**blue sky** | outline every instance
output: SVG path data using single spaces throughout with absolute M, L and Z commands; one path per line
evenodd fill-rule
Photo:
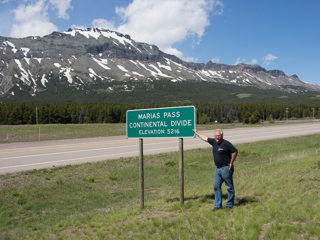
M 134 40 L 157 45 L 161 50 L 179 57 L 184 60 L 201 63 L 205 63 L 210 60 L 217 63 L 233 65 L 239 63 L 257 64 L 269 70 L 276 69 L 284 71 L 288 76 L 295 74 L 303 81 L 320 85 L 320 1 L 316 0 L 218 0 L 78 0 L 0 0 L 0 36 L 11 37 L 42 36 L 49 34 L 54 31 L 66 31 L 70 28 L 91 27 L 106 28 L 130 35 Z

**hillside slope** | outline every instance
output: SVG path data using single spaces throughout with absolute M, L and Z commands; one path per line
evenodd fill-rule
M 0 37 L 0 93 L 4 102 L 7 97 L 14 98 L 18 101 L 21 95 L 37 96 L 42 92 L 55 90 L 55 86 L 79 90 L 92 89 L 94 85 L 115 81 L 153 81 L 165 79 L 175 82 L 189 81 L 212 82 L 242 86 L 250 86 L 262 89 L 275 89 L 288 92 L 299 93 L 308 93 L 312 91 L 320 92 L 320 86 L 303 82 L 296 75 L 288 76 L 280 70 L 267 70 L 258 65 L 241 64 L 235 65 L 215 64 L 210 61 L 206 63 L 192 63 L 183 61 L 175 56 L 164 53 L 157 46 L 144 43 L 136 42 L 127 35 L 104 29 L 70 29 L 66 32 L 54 32 L 49 35 L 42 37 L 12 38 Z M 111 87 L 108 91 L 114 91 Z

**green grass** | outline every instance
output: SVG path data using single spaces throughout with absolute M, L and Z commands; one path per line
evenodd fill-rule
M 47 125 L 0 125 L 0 134 L 5 138 L 0 139 L 0 143 L 9 142 L 32 141 L 39 141 L 39 127 L 40 129 L 40 140 L 47 140 L 70 139 L 78 138 L 101 137 L 111 136 L 126 135 L 126 124 L 49 124 Z M 8 134 L 8 141 L 6 138 Z
M 251 94 L 243 93 L 235 95 L 239 98 L 246 98 L 251 96 Z
M 100 137 L 113 136 L 126 135 L 126 124 L 120 123 L 118 124 L 59 124 L 37 125 L 0 125 L 0 136 L 3 136 L 0 139 L 0 143 L 14 142 L 33 141 L 39 141 L 39 128 L 40 130 L 40 141 L 50 140 L 69 139 L 81 138 Z M 223 125 L 219 124 L 200 124 L 197 126 L 199 130 L 212 130 L 216 128 L 233 128 L 237 126 L 236 124 Z
M 149 156 L 144 156 L 145 190 L 145 210 L 139 210 L 139 173 L 138 158 L 124 158 L 119 160 L 34 170 L 0 176 L 0 239 L 184 239 L 320 239 L 320 134 L 315 135 L 235 145 L 240 150 L 235 165 L 234 179 L 236 190 L 236 206 L 231 210 L 209 211 L 214 207 L 213 178 L 214 169 L 211 148 L 184 151 L 185 175 L 185 204 L 181 208 L 179 200 L 179 157 L 177 152 Z M 223 184 L 223 202 L 226 203 L 227 191 Z

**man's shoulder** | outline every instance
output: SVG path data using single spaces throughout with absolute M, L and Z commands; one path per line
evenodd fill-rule
M 209 144 L 214 145 L 215 143 L 215 139 L 213 138 L 208 137 L 207 141 L 208 141 Z
M 226 146 L 233 148 L 236 150 L 236 149 L 232 143 L 227 140 L 224 139 L 222 143 Z
M 231 144 L 231 145 L 233 144 L 229 141 L 225 139 L 223 139 L 222 143 L 227 144 Z

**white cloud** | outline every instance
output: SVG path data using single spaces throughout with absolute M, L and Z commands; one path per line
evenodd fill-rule
M 94 19 L 92 23 L 92 27 L 97 28 L 103 28 L 105 29 L 116 30 L 115 25 L 113 21 L 109 21 L 105 19 Z
M 236 65 L 240 63 L 251 64 L 253 65 L 257 63 L 257 60 L 256 59 L 252 59 L 251 62 L 246 62 L 246 61 L 245 57 L 244 59 L 241 59 L 240 57 L 238 58 L 237 59 L 234 65 Z
M 134 1 L 125 7 L 116 7 L 116 13 L 121 16 L 123 23 L 116 30 L 124 34 L 128 34 L 135 40 L 157 45 L 161 50 L 170 54 L 174 54 L 181 58 L 184 58 L 182 52 L 172 47 L 174 43 L 181 42 L 189 38 L 196 38 L 198 43 L 200 42 L 205 33 L 205 29 L 210 25 L 210 14 L 214 14 L 218 15 L 222 14 L 223 4 L 217 0 L 160 0 L 132 0 Z M 112 27 L 112 22 L 106 21 L 106 25 L 111 24 Z M 103 23 L 102 19 L 98 20 Z M 99 25 L 95 21 L 95 25 Z
M 50 0 L 50 2 L 54 7 L 54 8 L 58 9 L 58 18 L 69 19 L 69 15 L 65 12 L 69 9 L 72 9 L 72 6 L 70 4 L 72 0 Z
M 71 28 L 74 29 L 87 29 L 87 27 L 86 26 L 76 25 L 72 25 Z
M 127 33 L 131 35 L 135 35 L 134 38 L 140 41 L 141 40 L 156 44 L 160 47 L 168 47 L 173 43 L 181 41 L 187 38 L 187 37 L 196 35 L 200 38 L 203 36 L 205 28 L 209 25 L 209 20 L 208 18 L 209 12 L 212 8 L 212 1 L 198 0 L 199 1 L 187 0 L 174 1 L 170 0 L 164 0 L 160 1 L 156 0 L 135 0 L 126 8 L 116 8 L 116 11 L 126 23 L 118 28 L 120 32 Z
M 48 9 L 50 6 L 58 10 L 57 18 L 61 18 L 68 19 L 69 15 L 65 12 L 73 7 L 70 6 L 71 0 L 39 0 L 35 2 L 33 1 L 27 5 L 23 4 L 20 5 L 15 9 L 11 11 L 14 13 L 14 24 L 12 24 L 10 35 L 12 37 L 40 36 L 44 35 L 49 34 L 54 31 L 58 31 L 58 27 L 51 22 L 49 18 Z
M 266 55 L 268 56 L 262 57 L 263 63 L 264 65 L 269 66 L 269 64 L 273 61 L 279 57 L 277 57 L 271 54 Z
M 252 59 L 250 64 L 254 64 L 252 65 L 257 64 L 257 59 Z
M 10 34 L 11 37 L 15 37 L 20 38 L 28 36 L 43 36 L 47 34 L 51 33 L 55 31 L 58 31 L 58 28 L 53 24 L 49 22 L 45 21 L 37 20 L 33 20 L 35 21 L 30 21 L 20 24 L 13 24 L 12 27 Z
M 241 59 L 240 57 L 238 58 L 237 59 L 234 65 L 236 65 L 240 63 L 246 63 L 246 59 Z
M 210 60 L 214 63 L 219 63 L 220 61 L 220 57 L 215 57 L 217 58 L 213 58 Z
M 189 57 L 183 57 L 182 55 L 182 59 L 187 62 L 191 62 L 195 63 L 199 61 L 199 58 Z
M 129 34 L 135 40 L 157 45 L 163 51 L 177 56 L 182 59 L 197 61 L 197 58 L 185 57 L 183 53 L 177 49 L 173 47 L 173 44 L 182 42 L 186 40 L 192 40 L 198 45 L 205 34 L 206 29 L 210 24 L 210 16 L 215 15 L 222 15 L 224 6 L 220 0 L 155 0 L 130 0 L 131 3 L 124 7 L 116 7 L 115 11 L 122 18 L 122 24 L 115 26 L 114 21 L 103 19 L 94 19 L 92 22 L 92 27 L 105 28 L 118 31 L 125 34 Z M 56 18 L 69 19 L 68 9 L 72 9 L 71 0 L 21 0 L 22 4 L 12 11 L 14 14 L 14 24 L 12 24 L 10 37 L 43 36 L 59 29 L 50 19 L 54 16 L 49 15 L 49 8 L 55 10 Z M 8 0 L 2 0 L 3 3 Z
M 15 14 L 14 20 L 18 23 L 12 25 L 10 36 L 13 37 L 40 36 L 53 32 L 58 30 L 57 26 L 50 22 L 48 16 L 48 12 L 47 14 L 48 7 L 45 3 L 45 0 L 41 0 L 33 4 L 27 6 L 23 4 L 20 5 L 15 9 L 11 11 Z
M 168 47 L 161 50 L 164 51 L 169 54 L 174 55 L 180 58 L 184 57 L 183 56 L 183 53 L 180 51 L 174 48 Z

